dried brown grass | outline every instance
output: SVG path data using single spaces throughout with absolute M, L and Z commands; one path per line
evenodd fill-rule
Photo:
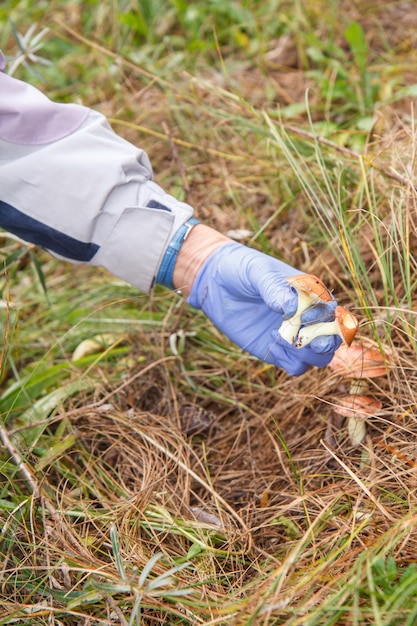
M 349 384 L 327 369 L 294 379 L 236 353 L 230 345 L 223 353 L 217 331 L 205 329 L 205 340 L 189 338 L 180 357 L 168 356 L 169 335 L 179 328 L 201 330 L 206 323 L 183 307 L 170 309 L 163 330 L 129 335 L 129 354 L 122 382 L 114 382 L 104 369 L 98 377 L 96 392 L 70 398 L 50 419 L 47 428 L 77 435 L 74 444 L 38 471 L 36 451 L 30 448 L 18 464 L 30 472 L 16 480 L 27 494 L 28 517 L 14 510 L 5 521 L 5 528 L 13 528 L 14 542 L 4 553 L 2 584 L 5 613 L 28 606 L 44 580 L 62 595 L 37 608 L 33 624 L 55 615 L 58 623 L 66 595 L 83 589 L 86 581 L 119 583 L 120 577 L 109 535 L 111 523 L 118 529 L 122 558 L 131 580 L 159 550 L 170 564 L 186 559 L 196 545 L 191 567 L 177 574 L 177 585 L 194 587 L 193 604 L 175 603 L 168 598 L 146 598 L 144 613 L 147 624 L 171 623 L 252 624 L 304 623 L 305 617 L 345 584 L 363 552 L 386 554 L 389 548 L 401 567 L 416 560 L 416 501 L 417 497 L 415 323 L 416 297 L 413 292 L 410 312 L 397 311 L 386 299 L 375 253 L 372 226 L 366 223 L 358 243 L 376 293 L 372 322 L 363 315 L 360 335 L 379 343 L 391 354 L 387 375 L 369 383 L 371 394 L 383 402 L 382 414 L 370 420 L 365 441 L 356 449 L 350 445 L 345 428 L 338 431 L 335 449 L 325 439 L 332 407 Z M 159 182 L 176 180 L 185 190 L 185 199 L 197 207 L 198 215 L 220 230 L 267 223 L 291 189 L 295 206 L 284 210 L 262 230 L 269 245 L 299 267 L 320 273 L 340 293 L 340 274 L 333 249 L 322 250 L 306 238 L 305 203 L 288 170 L 278 180 L 275 160 L 262 156 L 264 138 L 248 131 L 253 114 L 243 103 L 223 95 L 213 77 L 211 87 L 187 77 L 173 92 L 144 84 L 130 67 L 120 93 L 109 95 L 109 85 L 103 85 L 102 110 L 116 121 L 135 113 L 132 125 L 113 124 L 127 138 L 149 149 Z M 381 112 L 384 122 L 368 148 L 374 162 L 379 195 L 403 184 L 385 175 L 393 172 L 413 181 L 415 135 L 413 127 L 401 120 L 403 102 L 397 111 L 391 107 Z M 133 604 L 133 594 L 103 595 L 109 623 L 128 624 L 127 614 Z M 404 202 L 408 215 L 410 266 L 416 280 L 416 190 L 410 183 Z M 67 611 L 65 624 L 105 623 L 104 612 L 86 604 Z M 256 73 L 246 77 L 258 105 L 263 86 Z M 381 199 L 379 208 L 386 224 L 394 217 Z M 29 571 L 26 590 L 17 583 L 23 571 Z M 347 302 L 354 293 L 348 286 L 340 297 Z M 161 575 L 168 565 L 157 563 L 153 573 Z M 241 117 L 243 132 L 228 121 Z M 299 93 L 301 69 L 291 93 Z M 196 123 L 211 130 L 197 135 Z M 398 297 L 404 295 L 397 269 Z M 351 613 L 339 624 L 354 624 Z M 185 128 L 189 129 L 186 142 L 182 142 Z M 146 344 L 146 361 L 140 361 Z M 398 42 L 398 28 L 392 34 Z

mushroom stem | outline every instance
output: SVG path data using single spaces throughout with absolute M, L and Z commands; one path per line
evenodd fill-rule
M 298 333 L 302 323 L 301 318 L 302 314 L 310 307 L 316 303 L 323 301 L 327 302 L 332 301 L 332 297 L 322 281 L 316 276 L 309 274 L 302 274 L 287 278 L 290 285 L 296 290 L 298 297 L 297 309 L 294 315 L 290 318 L 283 321 L 278 332 L 288 343 L 294 344 Z
M 365 420 L 360 417 L 354 416 L 348 417 L 347 426 L 347 430 L 349 435 L 350 441 L 352 446 L 357 447 L 361 444 L 365 437 L 367 428 Z
M 305 347 L 315 338 L 320 336 L 339 335 L 345 344 L 350 345 L 353 340 L 358 328 L 358 321 L 350 312 L 341 306 L 337 306 L 335 310 L 335 320 L 331 322 L 324 322 L 311 324 L 304 327 L 299 331 L 296 343 L 297 348 Z
M 297 311 L 292 317 L 288 319 L 283 321 L 279 329 L 279 333 L 281 337 L 287 341 L 288 343 L 293 344 L 295 341 L 301 325 L 301 315 L 305 309 L 303 308 L 299 312 L 298 308 Z

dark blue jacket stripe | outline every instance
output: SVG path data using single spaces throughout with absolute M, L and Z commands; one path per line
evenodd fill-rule
M 51 227 L 23 213 L 5 202 L 0 200 L 0 226 L 7 231 L 16 235 L 22 239 L 32 243 L 73 261 L 88 262 L 92 259 L 99 249 L 98 244 L 82 242 Z
M 153 199 L 151 199 L 146 205 L 146 207 L 153 208 L 160 210 L 163 210 L 171 213 L 172 212 L 170 208 L 164 205 L 158 201 Z

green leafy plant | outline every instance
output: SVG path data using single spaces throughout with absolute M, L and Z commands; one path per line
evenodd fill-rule
M 337 128 L 352 128 L 366 132 L 371 129 L 375 121 L 374 116 L 378 103 L 385 98 L 381 85 L 380 76 L 372 69 L 366 35 L 364 30 L 360 23 L 353 21 L 344 29 L 344 38 L 348 46 L 347 51 L 342 44 L 331 38 L 327 39 L 319 39 L 313 34 L 308 36 L 311 41 L 306 52 L 312 67 L 307 72 L 308 76 L 313 79 L 320 92 L 326 118 L 330 122 L 337 122 Z

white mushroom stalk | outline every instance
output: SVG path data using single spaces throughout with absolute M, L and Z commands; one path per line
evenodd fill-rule
M 358 327 L 358 321 L 353 314 L 343 307 L 337 306 L 335 310 L 335 321 L 310 324 L 301 328 L 298 334 L 297 340 L 295 345 L 299 348 L 307 346 L 315 338 L 321 336 L 337 335 L 341 337 L 342 341 L 349 346 L 352 342 L 356 334 Z
M 302 314 L 309 308 L 315 304 L 322 302 L 332 302 L 332 296 L 321 280 L 316 276 L 309 274 L 302 274 L 287 278 L 287 282 L 297 291 L 298 299 L 298 303 L 296 312 L 291 318 L 284 320 L 278 332 L 288 343 L 294 344 L 296 340 L 302 323 L 301 318 Z

